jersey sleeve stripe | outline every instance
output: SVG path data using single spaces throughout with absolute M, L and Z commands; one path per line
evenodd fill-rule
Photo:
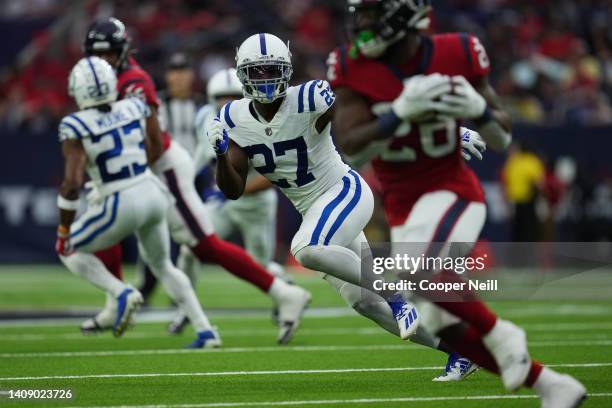
M 315 88 L 317 81 L 312 81 L 309 90 L 308 103 L 309 101 L 309 111 L 314 113 L 316 108 L 315 103 L 315 99 L 314 94 Z
M 235 123 L 232 120 L 230 116 L 230 108 L 233 102 L 234 101 L 232 101 L 227 104 L 226 104 L 224 112 L 224 119 L 230 128 L 234 128 L 235 127 Z
M 73 125 L 64 120 L 63 122 L 62 120 L 62 125 L 64 125 L 71 129 L 74 133 L 77 139 L 82 139 L 82 136 L 76 127 Z
M 465 33 L 461 33 L 460 35 L 460 39 L 465 53 L 467 62 L 470 67 L 472 66 L 472 56 L 469 49 L 469 35 Z
M 80 124 L 90 135 L 90 136 L 94 136 L 94 134 L 83 121 L 74 114 L 71 114 L 67 116 L 71 118 L 72 118 Z
M 298 97 L 298 113 L 303 113 L 304 109 L 304 91 L 306 84 L 307 83 L 303 83 L 300 87 Z

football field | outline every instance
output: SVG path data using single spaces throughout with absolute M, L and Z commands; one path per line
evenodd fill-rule
M 212 321 L 218 328 L 224 343 L 223 348 L 210 351 L 192 351 L 181 348 L 194 338 L 189 327 L 182 336 L 168 336 L 165 331 L 164 312 L 137 315 L 137 325 L 117 340 L 110 333 L 86 338 L 78 332 L 79 318 L 48 321 L 24 319 L 0 322 L 0 407 L 91 407 L 95 406 L 162 407 L 272 407 L 276 406 L 309 407 L 408 407 L 538 407 L 538 401 L 529 389 L 513 394 L 506 393 L 497 378 L 481 370 L 459 383 L 435 383 L 430 380 L 440 374 L 446 360 L 445 355 L 398 339 L 351 311 L 324 281 L 312 274 L 297 274 L 297 281 L 313 292 L 313 302 L 290 346 L 275 345 L 276 331 L 270 317 L 268 299 L 247 285 L 213 267 L 205 267 L 198 285 L 198 294 Z M 584 407 L 612 407 L 612 302 L 549 302 L 502 302 L 492 305 L 501 315 L 523 325 L 527 330 L 532 356 L 581 380 L 588 388 L 590 395 Z M 0 313 L 13 311 L 52 314 L 59 309 L 74 313 L 91 310 L 102 305 L 103 298 L 100 293 L 58 266 L 6 267 L 0 268 Z M 38 400 L 10 399 L 9 390 L 71 390 L 72 399 Z M 169 301 L 159 288 L 153 303 L 155 309 L 168 307 Z

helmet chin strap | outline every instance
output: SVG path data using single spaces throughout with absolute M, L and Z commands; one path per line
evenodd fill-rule
M 354 47 L 350 50 L 350 55 L 352 58 L 356 58 L 359 51 L 365 58 L 377 58 L 383 55 L 389 46 L 402 39 L 405 35 L 404 31 L 399 32 L 391 40 L 384 40 L 370 31 L 361 31 L 356 39 Z

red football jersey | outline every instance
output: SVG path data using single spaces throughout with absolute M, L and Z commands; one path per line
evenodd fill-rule
M 384 205 L 389 224 L 395 226 L 403 224 L 408 216 L 412 207 L 419 197 L 426 193 L 439 190 L 449 190 L 468 201 L 484 201 L 484 197 L 478 178 L 462 159 L 459 129 L 460 122 L 452 120 L 413 124 L 402 124 L 383 152 L 372 160 L 372 165 L 381 186 Z M 403 89 L 403 80 L 415 75 L 438 73 L 445 75 L 462 75 L 473 84 L 480 80 L 490 72 L 489 62 L 485 49 L 477 38 L 468 34 L 451 33 L 423 37 L 416 55 L 402 66 L 392 66 L 380 61 L 359 56 L 355 58 L 350 58 L 345 47 L 333 51 L 328 61 L 328 78 L 334 88 L 346 87 L 366 98 L 371 105 L 373 117 L 390 111 L 392 100 L 398 97 Z
M 148 73 L 141 68 L 134 58 L 129 57 L 127 66 L 118 73 L 118 98 L 122 99 L 126 97 L 138 97 L 148 104 L 158 109 L 161 103 L 157 95 L 154 83 Z M 164 152 L 170 146 L 171 138 L 168 132 L 163 131 L 162 136 Z

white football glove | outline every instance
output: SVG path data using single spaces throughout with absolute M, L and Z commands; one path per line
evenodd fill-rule
M 437 111 L 440 106 L 440 102 L 434 100 L 450 92 L 452 88 L 449 76 L 436 73 L 426 76 L 422 75 L 418 75 L 404 81 L 404 87 L 402 92 L 392 104 L 392 108 L 394 112 L 400 119 L 410 122 L 429 113 Z
M 460 127 L 462 154 L 463 158 L 467 161 L 470 161 L 472 156 L 476 157 L 479 161 L 483 159 L 483 154 L 486 150 L 486 142 L 482 138 L 478 132 L 469 129 L 464 127 Z
M 215 118 L 209 126 L 207 133 L 208 138 L 215 152 L 219 156 L 223 155 L 227 152 L 229 145 L 229 137 L 227 131 L 223 127 L 219 119 Z
M 438 110 L 442 114 L 461 119 L 477 119 L 483 116 L 487 107 L 487 103 L 483 96 L 462 76 L 452 76 L 453 89 L 453 93 L 441 96 L 441 105 Z

